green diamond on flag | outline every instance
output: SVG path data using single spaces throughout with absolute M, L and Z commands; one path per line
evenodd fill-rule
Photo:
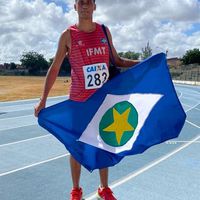
M 114 95 L 108 94 L 96 113 L 80 137 L 79 141 L 83 142 L 112 153 L 119 153 L 131 149 L 139 134 L 142 127 L 151 111 L 158 101 L 161 99 L 162 95 L 160 94 L 145 94 L 135 93 L 137 94 L 119 95 Z

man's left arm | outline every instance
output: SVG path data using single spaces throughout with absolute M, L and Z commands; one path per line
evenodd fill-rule
M 113 56 L 113 58 L 115 62 L 116 66 L 121 67 L 131 67 L 139 63 L 141 61 L 137 60 L 133 60 L 125 58 L 123 58 L 118 55 L 116 50 L 114 46 L 112 41 L 112 37 L 110 32 L 108 28 L 106 26 L 106 29 L 108 37 L 110 43 Z

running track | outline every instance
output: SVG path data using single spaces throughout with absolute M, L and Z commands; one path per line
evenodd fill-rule
M 0 102 L 0 200 L 68 200 L 71 187 L 70 169 L 68 161 L 69 155 L 66 151 L 63 145 L 58 142 L 55 138 L 46 131 L 39 127 L 36 120 L 33 115 L 33 107 L 38 99 L 30 100 L 10 102 Z M 200 86 L 176 85 L 176 90 L 180 100 L 187 114 L 187 120 L 179 138 L 164 143 L 151 148 L 143 154 L 128 157 L 116 166 L 110 169 L 110 173 L 109 182 L 116 196 L 120 200 L 196 200 L 200 199 L 200 99 Z M 98 170 L 91 173 L 82 168 L 81 185 L 84 191 L 84 199 L 89 200 L 96 199 L 95 195 L 99 182 Z M 67 97 L 48 98 L 48 106 L 64 100 Z

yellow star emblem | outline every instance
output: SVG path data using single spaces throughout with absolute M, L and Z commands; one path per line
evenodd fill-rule
M 111 124 L 107 127 L 103 129 L 103 131 L 110 132 L 115 132 L 117 141 L 118 144 L 120 145 L 123 134 L 126 131 L 133 131 L 134 129 L 134 127 L 129 124 L 128 119 L 128 117 L 131 109 L 130 107 L 121 114 L 114 108 L 113 109 L 113 118 L 114 120 L 112 124 Z

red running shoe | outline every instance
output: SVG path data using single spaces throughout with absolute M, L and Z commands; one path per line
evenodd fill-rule
M 97 199 L 100 200 L 117 200 L 114 196 L 112 190 L 108 187 L 103 188 L 99 187 L 98 190 L 97 196 L 98 194 Z
M 73 188 L 71 192 L 70 200 L 82 200 L 82 188 Z

